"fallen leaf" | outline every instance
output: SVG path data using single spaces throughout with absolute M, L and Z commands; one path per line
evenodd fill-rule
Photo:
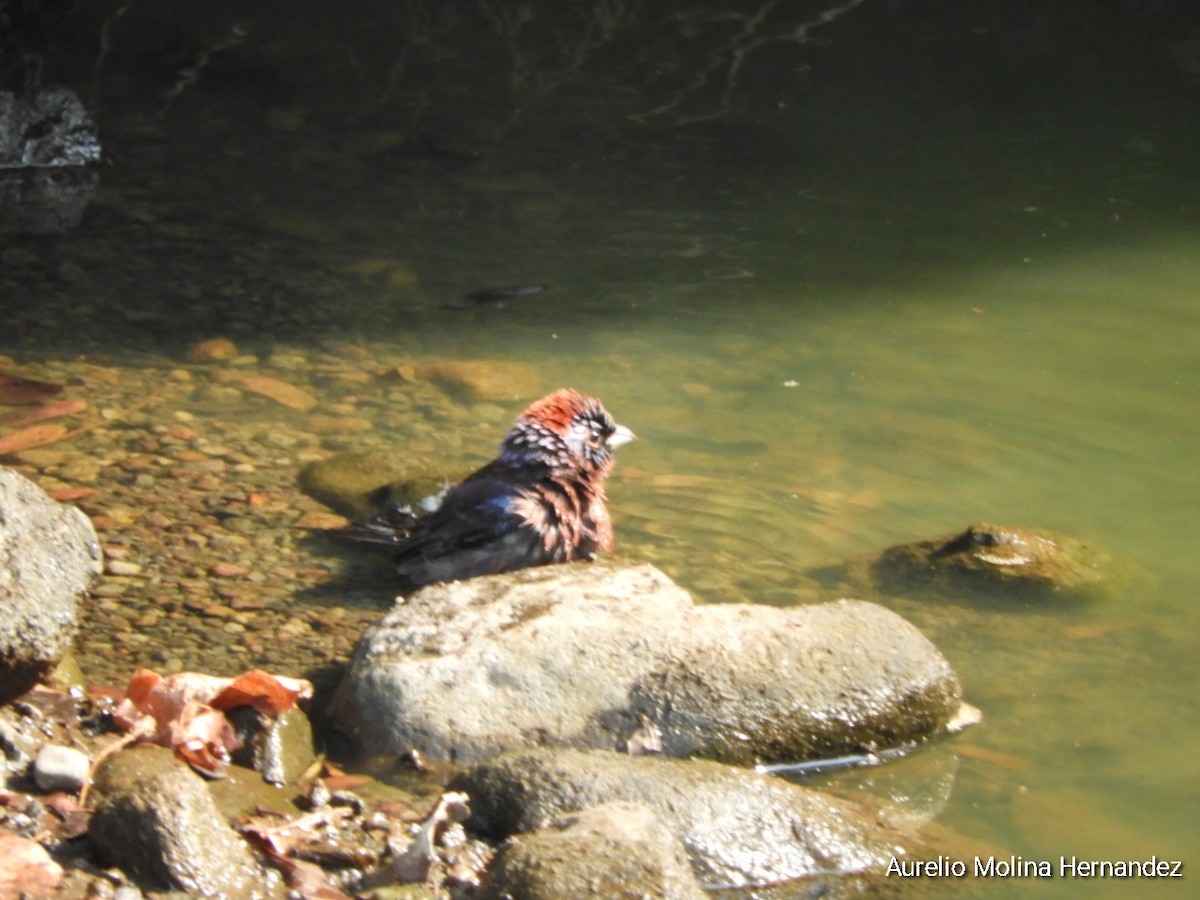
M 226 383 L 232 382 L 239 384 L 246 389 L 293 409 L 306 411 L 318 405 L 318 401 L 314 396 L 295 386 L 275 378 L 248 373 L 232 372 L 222 372 L 217 379 Z
M 184 704 L 177 718 L 166 724 L 165 736 L 157 742 L 174 748 L 177 754 L 201 773 L 216 776 L 220 776 L 230 761 L 232 754 L 243 745 L 233 726 L 222 712 L 195 702 Z
M 298 700 L 311 698 L 313 689 L 312 684 L 306 680 L 272 675 L 264 671 L 255 669 L 235 679 L 210 702 L 213 707 L 222 710 L 249 705 L 265 715 L 275 716 L 296 706 Z
M 299 848 L 322 839 L 327 828 L 338 824 L 353 814 L 348 807 L 326 807 L 297 817 L 288 818 L 277 813 L 269 813 L 246 817 L 239 825 L 240 830 L 260 843 L 269 853 L 281 857 L 291 855 Z
M 277 677 L 257 669 L 233 679 L 192 672 L 179 673 L 163 678 L 151 670 L 141 669 L 135 673 L 113 715 L 114 722 L 126 732 L 171 748 L 200 772 L 210 775 L 220 775 L 241 743 L 223 710 L 250 705 L 265 715 L 274 716 L 312 695 L 312 684 L 302 679 Z
M 0 437 L 0 457 L 9 454 L 58 441 L 68 434 L 68 429 L 60 423 L 35 425 Z
M 349 896 L 336 889 L 329 881 L 323 870 L 317 864 L 295 859 L 272 856 L 270 861 L 280 869 L 288 886 L 304 900 L 350 900 Z
M 63 385 L 27 379 L 14 375 L 0 374 L 0 404 L 7 405 L 25 405 L 38 403 L 62 391 Z
M 69 399 L 43 404 L 27 412 L 13 414 L 0 418 L 0 426 L 10 427 L 23 426 L 45 420 L 79 413 L 85 411 L 88 405 L 86 401 L 79 399 Z
M 352 813 L 347 808 L 329 808 L 291 819 L 263 816 L 249 817 L 239 825 L 241 831 L 258 842 L 266 853 L 269 861 L 281 871 L 289 887 L 304 900 L 350 900 L 330 883 L 324 871 L 314 863 L 292 858 L 290 854 L 316 841 L 327 827 L 335 826 Z
M 90 825 L 90 811 L 82 807 L 75 798 L 59 791 L 48 796 L 43 801 L 46 808 L 53 813 L 54 819 L 49 822 L 43 819 L 43 825 L 56 840 L 72 840 L 86 834 Z
M 324 779 L 326 786 L 332 791 L 353 791 L 373 783 L 375 779 L 367 775 L 351 774 L 330 775 Z
M 47 491 L 47 495 L 52 499 L 59 502 L 67 503 L 88 498 L 96 494 L 97 490 L 93 488 L 83 487 L 64 487 Z

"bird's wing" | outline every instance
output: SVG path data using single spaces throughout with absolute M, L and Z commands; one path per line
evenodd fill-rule
M 505 479 L 473 478 L 453 489 L 438 510 L 418 520 L 408 536 L 396 546 L 396 569 L 406 590 L 437 582 L 459 580 L 544 564 L 553 561 L 536 529 L 531 527 L 523 511 L 528 505 L 527 491 L 521 484 Z
M 488 546 L 520 530 L 525 522 L 520 511 L 525 489 L 519 484 L 504 479 L 472 478 L 453 489 L 437 510 L 416 520 L 405 538 L 398 543 L 396 560 L 401 563 L 416 558 L 432 558 L 465 550 Z
M 334 529 L 322 529 L 323 532 L 341 538 L 362 542 L 394 547 L 406 540 L 418 518 L 408 506 L 392 504 L 363 522 L 351 524 Z

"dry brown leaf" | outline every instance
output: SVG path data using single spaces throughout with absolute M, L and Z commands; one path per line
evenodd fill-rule
M 323 779 L 327 787 L 332 791 L 354 791 L 373 783 L 374 779 L 370 776 L 358 774 L 348 774 L 331 775 Z
M 0 418 L 0 426 L 13 427 L 28 425 L 40 421 L 79 413 L 85 411 L 88 405 L 85 400 L 77 399 L 67 399 L 43 404 L 27 412 L 14 414 Z
M 35 425 L 0 437 L 0 457 L 9 454 L 55 442 L 60 440 L 68 434 L 68 428 L 60 423 Z
M 224 372 L 219 377 L 220 381 L 238 383 L 244 388 L 293 409 L 307 411 L 317 406 L 318 402 L 314 396 L 295 386 L 275 378 L 250 373 Z
M 63 385 L 27 379 L 14 375 L 0 374 L 0 404 L 7 405 L 25 405 L 38 403 L 62 391 Z
M 296 705 L 297 700 L 311 696 L 313 685 L 301 679 L 278 678 L 260 670 L 255 670 L 233 679 L 191 672 L 178 673 L 164 678 L 149 670 L 143 669 L 136 672 L 113 714 L 114 721 L 125 730 L 173 749 L 191 765 L 206 774 L 219 775 L 241 743 L 222 710 L 249 705 L 267 715 L 275 715 Z
M 249 705 L 265 715 L 275 716 L 296 706 L 298 700 L 311 698 L 313 689 L 312 684 L 306 680 L 272 675 L 262 670 L 256 669 L 237 677 L 215 697 L 211 701 L 212 707 L 222 710 Z
M 95 495 L 98 491 L 94 488 L 82 487 L 64 487 L 62 488 L 48 490 L 46 493 L 50 498 L 59 502 L 68 503 L 88 498 Z
M 349 896 L 341 892 L 331 884 L 323 870 L 317 864 L 290 858 L 272 857 L 272 861 L 281 871 L 289 887 L 304 900 L 350 900 Z
M 317 839 L 323 829 L 351 815 L 351 810 L 344 808 L 333 808 L 316 811 L 298 818 L 287 819 L 271 816 L 254 816 L 241 821 L 240 830 L 258 843 L 266 853 L 270 862 L 281 871 L 289 887 L 304 900 L 350 900 L 330 883 L 324 871 L 314 863 L 291 858 L 292 853 Z

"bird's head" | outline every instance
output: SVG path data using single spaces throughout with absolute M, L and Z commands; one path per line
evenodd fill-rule
M 513 465 L 541 464 L 560 471 L 569 470 L 590 479 L 603 480 L 610 472 L 614 463 L 612 452 L 615 448 L 634 439 L 634 434 L 627 428 L 616 423 L 598 399 L 584 396 L 571 389 L 561 389 L 534 402 L 519 416 L 501 444 L 500 459 Z

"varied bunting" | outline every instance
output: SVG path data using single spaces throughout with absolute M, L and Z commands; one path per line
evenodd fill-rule
M 406 590 L 429 584 L 593 557 L 595 551 L 613 552 L 613 533 L 603 485 L 614 464 L 612 449 L 635 438 L 629 429 L 616 423 L 600 402 L 570 389 L 561 389 L 531 404 L 517 419 L 501 443 L 498 457 L 447 491 L 435 510 L 418 516 L 404 510 L 392 510 L 363 525 L 350 527 L 341 532 L 346 536 L 395 546 L 397 569 Z

